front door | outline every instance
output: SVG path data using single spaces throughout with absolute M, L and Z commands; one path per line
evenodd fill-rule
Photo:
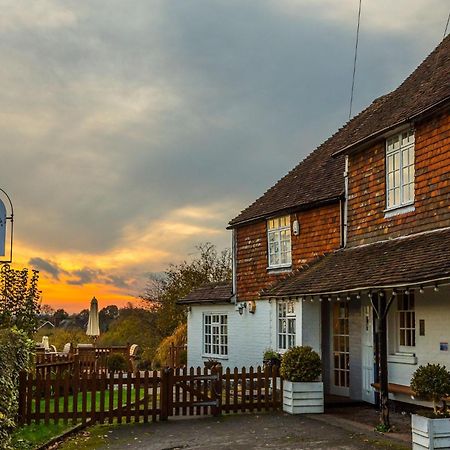
M 373 332 L 373 308 L 369 305 L 364 305 L 361 307 L 362 315 L 362 390 L 362 400 L 369 403 L 375 403 L 374 389 L 371 385 L 374 381 L 374 355 Z
M 331 311 L 332 335 L 331 349 L 332 349 L 331 380 L 330 393 L 336 395 L 349 396 L 349 381 L 350 377 L 349 370 L 349 310 L 347 302 L 333 303 Z

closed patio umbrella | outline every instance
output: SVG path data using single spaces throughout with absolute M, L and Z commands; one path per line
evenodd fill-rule
M 91 301 L 89 313 L 89 317 L 88 322 L 86 334 L 89 336 L 93 337 L 95 341 L 100 334 L 99 323 L 99 319 L 98 304 L 97 300 L 94 296 Z

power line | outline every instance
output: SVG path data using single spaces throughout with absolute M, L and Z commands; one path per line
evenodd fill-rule
M 449 13 L 446 24 L 443 36 L 443 40 L 446 37 L 449 23 L 450 19 L 450 10 Z
M 350 120 L 352 112 L 353 97 L 354 93 L 355 75 L 356 71 L 357 55 L 359 39 L 360 20 L 361 14 L 361 6 L 362 0 L 359 0 L 358 18 L 357 23 L 356 35 L 355 50 L 354 55 L 353 72 L 352 79 L 351 92 L 349 110 L 349 120 Z

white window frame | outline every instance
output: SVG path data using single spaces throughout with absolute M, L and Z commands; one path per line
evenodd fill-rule
M 282 353 L 292 347 L 296 346 L 296 312 L 295 303 L 292 301 L 277 301 L 277 350 Z
M 386 180 L 386 211 L 390 211 L 414 204 L 415 190 L 415 137 L 414 130 L 410 129 L 406 129 L 386 139 L 386 160 L 385 164 Z M 411 189 L 411 193 L 406 194 L 406 189 Z M 391 201 L 390 193 L 393 193 L 394 199 Z M 396 201 L 396 191 L 399 199 Z
M 269 219 L 267 222 L 267 240 L 268 262 L 268 268 L 271 269 L 291 267 L 292 263 L 292 243 L 291 234 L 290 215 Z M 285 252 L 282 251 L 285 244 L 287 248 Z M 282 262 L 283 256 L 284 254 L 286 258 L 286 261 Z M 284 239 L 287 235 L 288 239 Z
M 414 353 L 416 345 L 416 336 L 415 303 L 414 291 L 410 291 L 408 295 L 403 293 L 398 294 L 397 303 L 396 325 L 397 345 L 397 351 L 400 353 L 407 353 L 409 354 Z M 407 309 L 404 308 L 406 302 Z M 407 341 L 411 345 L 406 345 Z
M 202 355 L 206 357 L 228 359 L 228 314 L 216 312 L 203 312 L 202 343 Z

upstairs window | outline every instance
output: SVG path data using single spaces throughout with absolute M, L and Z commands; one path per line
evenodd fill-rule
M 414 131 L 409 129 L 387 139 L 386 144 L 386 199 L 387 209 L 393 209 L 407 205 L 411 205 L 414 201 L 414 179 L 415 175 L 414 162 Z
M 290 215 L 268 220 L 267 224 L 268 242 L 268 264 L 269 268 L 287 267 L 291 266 L 291 240 Z

